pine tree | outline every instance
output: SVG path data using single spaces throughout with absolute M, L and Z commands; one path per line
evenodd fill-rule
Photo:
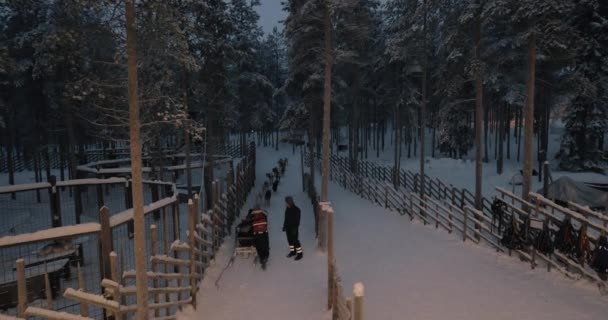
M 566 132 L 562 140 L 560 152 L 558 156 L 561 168 L 565 170 L 590 170 L 604 173 L 608 165 L 608 159 L 603 148 L 605 136 L 608 131 L 608 86 L 606 82 L 608 78 L 608 35 L 608 21 L 605 16 L 608 12 L 608 5 L 598 1 L 583 1 L 577 8 L 576 19 L 573 19 L 572 24 L 577 31 L 581 43 L 577 46 L 575 64 L 570 83 L 574 88 L 574 97 L 566 109 Z
M 291 99 L 290 104 L 283 117 L 282 126 L 294 129 L 304 129 L 303 123 L 308 123 L 308 131 L 309 151 L 312 156 L 309 164 L 312 178 L 314 179 L 314 150 L 320 137 L 321 109 L 323 102 L 324 59 L 323 55 L 324 41 L 324 0 L 291 0 L 284 3 L 288 16 L 285 21 L 285 34 L 287 41 L 288 63 L 290 71 L 284 88 Z

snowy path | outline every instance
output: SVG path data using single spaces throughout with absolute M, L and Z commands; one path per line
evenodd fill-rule
M 336 256 L 345 289 L 349 290 L 355 282 L 362 281 L 365 285 L 365 319 L 445 319 L 456 320 L 489 319 L 498 320 L 529 319 L 540 320 L 605 319 L 608 311 L 608 299 L 601 297 L 595 288 L 587 283 L 568 280 L 557 272 L 548 273 L 544 270 L 530 270 L 529 265 L 491 250 L 458 240 L 456 236 L 416 222 L 410 222 L 408 217 L 403 217 L 372 204 L 343 189 L 334 183 L 330 187 L 330 196 L 335 212 L 335 244 Z
M 234 264 L 226 270 L 217 289 L 214 283 L 230 258 L 234 242 L 234 238 L 227 238 L 217 259 L 207 271 L 198 295 L 197 310 L 187 309 L 179 315 L 178 319 L 234 320 L 238 319 L 257 320 L 272 320 L 276 319 L 307 320 L 323 318 L 326 299 L 326 261 L 324 256 L 317 254 L 314 233 L 314 218 L 310 201 L 302 191 L 299 152 L 295 156 L 286 148 L 278 152 L 260 147 L 257 151 L 257 184 L 241 214 L 242 218 L 255 201 L 254 194 L 260 190 L 267 173 L 273 168 L 281 157 L 287 157 L 289 161 L 286 173 L 279 185 L 278 192 L 273 194 L 271 206 L 268 210 L 270 239 L 270 257 L 266 272 L 253 264 L 253 258 L 246 259 L 237 257 Z M 282 230 L 283 217 L 285 207 L 283 198 L 291 194 L 302 212 L 300 231 L 300 238 L 304 251 L 304 257 L 301 261 L 285 258 L 288 251 L 287 241 Z

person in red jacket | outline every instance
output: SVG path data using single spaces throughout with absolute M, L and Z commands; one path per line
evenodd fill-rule
M 253 229 L 254 238 L 254 242 L 258 256 L 260 262 L 263 269 L 265 269 L 269 254 L 268 222 L 266 213 L 262 210 L 256 207 L 252 212 L 250 217 L 250 221 Z

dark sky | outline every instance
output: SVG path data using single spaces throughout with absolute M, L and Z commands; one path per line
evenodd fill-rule
M 260 15 L 260 24 L 265 32 L 267 33 L 271 32 L 273 27 L 277 26 L 282 30 L 282 24 L 278 22 L 286 17 L 286 12 L 282 11 L 281 0 L 261 0 L 261 5 L 257 9 Z

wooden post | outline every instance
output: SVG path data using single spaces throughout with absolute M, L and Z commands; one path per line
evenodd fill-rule
M 389 208 L 388 199 L 388 186 L 385 186 L 385 208 Z
M 48 272 L 46 270 L 46 262 L 45 265 L 45 272 L 44 276 L 45 284 L 45 292 L 47 307 L 48 310 L 54 310 L 53 303 L 52 294 Z
M 190 251 L 189 253 L 190 263 L 190 280 L 191 292 L 192 304 L 195 310 L 196 308 L 196 292 L 197 294 L 196 286 L 197 272 L 196 268 L 196 264 L 195 247 L 196 249 L 195 235 L 196 215 L 197 217 L 196 208 L 192 199 L 189 199 L 188 203 L 189 209 L 188 239 Z
M 17 289 L 18 295 L 18 317 L 25 318 L 25 311 L 27 308 L 28 303 L 27 298 L 27 292 L 25 272 L 25 264 L 24 259 L 17 259 L 16 262 Z
M 449 221 L 449 225 L 450 231 L 448 232 L 452 233 L 453 229 L 452 222 L 452 210 L 447 210 L 448 212 Z
M 101 257 L 100 262 L 100 271 L 102 279 L 107 278 L 107 279 L 111 278 L 110 260 L 109 257 L 112 250 L 112 234 L 110 226 L 109 215 L 109 209 L 105 206 L 100 209 L 100 219 L 101 231 L 99 235 L 100 249 L 101 247 L 100 254 Z
M 356 283 L 353 290 L 354 296 L 353 308 L 354 310 L 352 319 L 355 320 L 363 320 L 363 307 L 364 289 L 364 285 L 361 283 Z
M 438 223 L 439 219 L 439 205 L 437 204 L 435 205 L 436 213 L 436 229 L 438 228 L 439 222 Z
M 532 245 L 531 260 L 531 269 L 535 269 L 536 250 L 537 249 L 533 246 Z
M 543 164 L 543 178 L 544 176 L 543 183 L 543 196 L 546 198 L 548 198 L 549 183 L 549 162 L 547 161 L 546 160 Z
M 86 288 L 84 279 L 84 275 L 83 273 L 79 262 L 77 265 L 78 278 L 79 288 L 80 291 L 86 292 Z M 89 305 L 84 302 L 81 301 L 80 306 L 80 315 L 83 317 L 88 317 L 89 315 L 89 311 L 88 306 Z
M 50 206 L 51 212 L 51 217 L 52 227 L 60 227 L 62 224 L 61 213 L 60 194 L 56 186 L 56 176 L 49 176 L 48 182 L 52 185 L 49 189 Z
M 325 213 L 327 221 L 327 244 L 328 260 L 327 258 L 328 264 L 328 309 L 332 308 L 333 288 L 334 290 L 333 281 L 334 266 L 333 263 L 334 259 L 333 236 L 333 210 L 330 206 L 326 206 L 326 213 Z
M 463 242 L 466 242 L 467 237 L 467 233 L 468 215 L 468 210 L 466 207 L 464 210 L 464 214 L 463 231 Z
M 157 226 L 153 224 L 150 226 L 151 256 L 156 256 L 158 251 L 157 230 Z M 151 262 L 151 270 L 153 273 L 157 272 L 157 264 L 153 259 Z M 152 282 L 153 282 L 153 288 L 155 289 L 159 287 L 159 280 L 155 277 Z M 159 296 L 156 292 L 153 295 L 153 300 L 155 304 L 159 304 Z M 155 317 L 160 317 L 160 309 L 156 308 L 155 311 Z
M 100 213 L 99 218 L 101 229 L 99 235 L 99 246 L 100 250 L 99 254 L 100 258 L 99 260 L 100 266 L 100 279 L 111 279 L 111 272 L 110 261 L 109 257 L 112 250 L 112 235 L 109 218 L 109 209 L 105 206 L 100 209 Z M 101 294 L 105 293 L 103 287 L 101 290 Z M 104 315 L 108 313 L 104 310 Z M 105 319 L 107 316 L 104 316 Z
M 101 184 L 97 184 L 96 186 L 97 206 L 101 208 L 103 205 L 104 207 L 104 200 L 103 187 Z M 103 178 L 102 177 L 100 173 L 97 173 L 97 178 L 99 179 Z M 79 193 L 77 191 L 77 197 Z M 96 169 L 99 171 L 99 168 Z M 131 207 L 127 207 L 127 209 L 129 208 Z
M 414 212 L 413 201 L 413 197 L 411 192 L 409 195 L 410 212 L 411 213 L 410 217 L 410 220 L 413 221 L 414 217 Z
M 113 251 L 109 254 L 111 279 L 112 280 L 120 284 L 120 278 L 118 270 L 117 254 Z M 122 296 L 121 298 L 120 290 L 116 291 L 118 292 L 114 292 L 113 300 L 119 302 L 117 303 L 121 304 Z M 123 318 L 122 313 L 118 312 L 117 311 L 114 315 L 116 320 L 122 320 Z

